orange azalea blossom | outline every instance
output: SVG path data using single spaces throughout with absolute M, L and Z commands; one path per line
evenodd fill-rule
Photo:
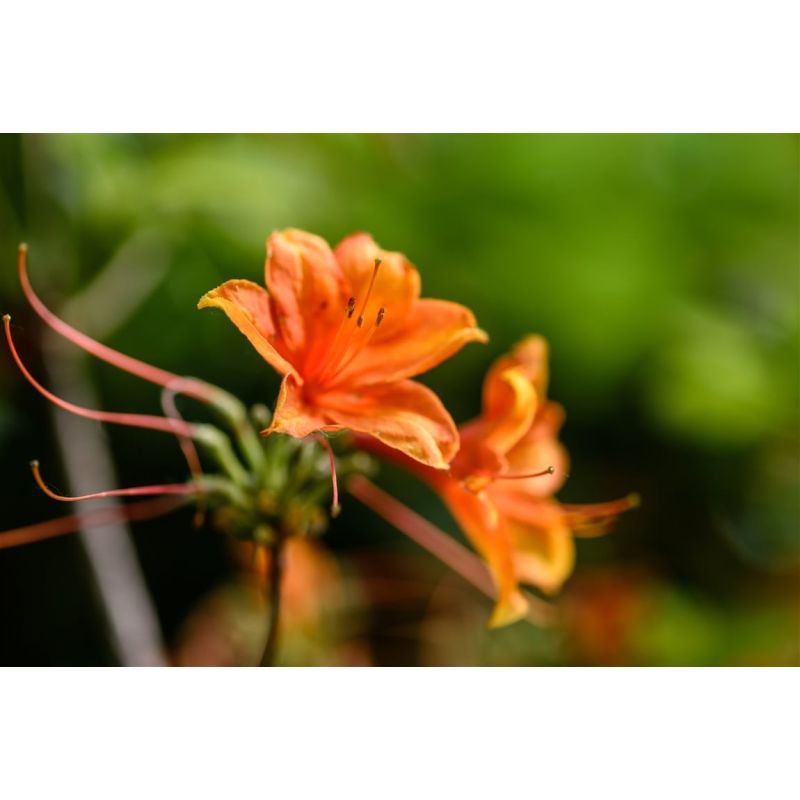
M 248 280 L 230 280 L 203 296 L 197 306 L 221 308 L 263 358 L 284 377 L 271 426 L 262 433 L 279 432 L 302 438 L 315 431 L 351 430 L 369 435 L 434 469 L 445 469 L 459 448 L 456 426 L 435 393 L 410 378 L 428 370 L 455 353 L 467 342 L 488 340 L 467 308 L 452 302 L 420 298 L 420 274 L 402 254 L 381 250 L 369 235 L 360 233 L 347 237 L 333 251 L 322 238 L 294 229 L 273 233 L 268 239 L 265 272 L 266 289 Z
M 613 502 L 584 505 L 563 505 L 552 498 L 567 478 L 568 456 L 557 436 L 565 417 L 561 405 L 545 400 L 548 378 L 548 347 L 543 337 L 531 336 L 519 343 L 511 353 L 497 360 L 486 376 L 483 387 L 483 411 L 478 418 L 460 427 L 461 447 L 448 472 L 437 472 L 406 461 L 402 462 L 432 486 L 444 500 L 464 532 L 487 563 L 497 589 L 497 603 L 489 624 L 494 627 L 510 624 L 525 615 L 529 605 L 518 585 L 526 582 L 548 593 L 556 593 L 573 570 L 575 555 L 573 536 L 595 536 L 606 532 L 619 513 L 638 504 L 635 494 Z

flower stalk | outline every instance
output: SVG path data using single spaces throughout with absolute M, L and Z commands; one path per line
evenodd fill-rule
M 273 666 L 277 650 L 280 619 L 281 593 L 281 586 L 283 574 L 283 539 L 279 539 L 270 549 L 269 567 L 267 575 L 267 584 L 266 588 L 268 597 L 267 635 L 259 666 L 264 667 Z

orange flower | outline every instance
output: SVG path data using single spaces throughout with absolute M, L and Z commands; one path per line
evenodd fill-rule
M 284 376 L 272 424 L 264 433 L 279 432 L 302 438 L 317 430 L 333 431 L 345 428 L 370 435 L 418 461 L 443 470 L 458 450 L 458 435 L 452 419 L 434 392 L 409 379 L 435 366 L 471 341 L 486 342 L 486 334 L 477 328 L 473 314 L 463 306 L 442 300 L 420 299 L 420 280 L 417 270 L 401 254 L 380 250 L 369 234 L 351 234 L 332 251 L 323 239 L 297 229 L 273 233 L 267 242 L 266 289 L 248 280 L 230 280 L 203 296 L 197 307 L 220 307 L 270 365 Z
M 531 584 L 550 594 L 558 591 L 573 569 L 575 556 L 573 536 L 594 536 L 606 532 L 618 514 L 638 504 L 634 494 L 613 502 L 585 505 L 562 505 L 552 498 L 567 478 L 568 456 L 557 437 L 565 416 L 561 406 L 546 400 L 548 376 L 548 347 L 543 337 L 531 336 L 519 343 L 510 354 L 498 359 L 485 378 L 483 392 L 483 412 L 478 419 L 460 428 L 462 447 L 451 468 L 451 479 L 436 479 L 444 498 L 457 520 L 489 565 L 498 588 L 498 602 L 490 624 L 496 626 L 511 623 L 526 613 L 527 602 L 517 586 L 521 582 Z
M 434 487 L 444 500 L 461 527 L 488 565 L 497 589 L 497 603 L 489 625 L 495 627 L 512 623 L 526 614 L 528 604 L 518 585 L 526 582 L 548 593 L 557 592 L 574 568 L 574 537 L 604 534 L 619 513 L 638 504 L 634 495 L 612 502 L 589 505 L 562 505 L 552 498 L 567 477 L 568 455 L 556 437 L 565 417 L 562 407 L 546 400 L 548 374 L 546 341 L 535 335 L 520 342 L 509 355 L 503 356 L 492 366 L 483 384 L 483 412 L 477 419 L 460 427 L 461 447 L 448 472 L 438 472 L 407 462 L 403 462 Z

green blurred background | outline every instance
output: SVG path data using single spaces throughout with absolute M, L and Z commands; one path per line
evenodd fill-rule
M 279 380 L 222 315 L 194 309 L 200 295 L 230 277 L 262 280 L 265 236 L 274 228 L 301 227 L 335 242 L 356 229 L 370 231 L 384 248 L 404 251 L 421 271 L 424 295 L 465 302 L 492 337 L 488 347 L 471 346 L 425 377 L 460 422 L 478 412 L 482 375 L 492 359 L 530 331 L 545 334 L 552 348 L 552 396 L 568 409 L 563 437 L 574 463 L 562 500 L 589 503 L 640 491 L 644 503 L 607 537 L 579 542 L 577 569 L 558 602 L 562 621 L 547 630 L 520 623 L 504 631 L 485 632 L 488 604 L 352 499 L 325 538 L 357 596 L 326 629 L 283 657 L 289 663 L 351 663 L 352 659 L 381 664 L 620 664 L 643 665 L 796 664 L 800 658 L 800 578 L 799 139 L 789 135 L 561 135 L 0 136 L 0 307 L 14 316 L 18 347 L 39 376 L 42 325 L 25 306 L 15 272 L 17 242 L 29 241 L 31 279 L 42 297 L 79 327 L 107 332 L 106 343 L 148 362 L 220 384 L 249 402 L 273 403 Z M 71 536 L 0 553 L 0 660 L 6 664 L 117 664 L 79 537 Z M 168 648 L 178 648 L 194 609 L 235 571 L 224 542 L 212 530 L 192 531 L 188 513 L 134 525 L 137 550 Z M 38 456 L 53 483 L 64 487 L 50 411 L 19 376 L 6 352 L 0 355 L 0 429 L 3 530 L 66 512 L 35 489 L 26 462 Z M 160 434 L 107 429 L 122 486 L 184 479 L 179 449 Z M 156 388 L 94 362 L 88 374 L 106 409 L 160 413 Z M 456 531 L 437 499 L 388 467 L 376 480 L 447 530 Z M 89 286 L 93 303 L 68 303 Z M 86 437 L 101 437 L 98 424 L 85 422 Z

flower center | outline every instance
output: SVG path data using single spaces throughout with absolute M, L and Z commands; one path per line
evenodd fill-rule
M 381 306 L 372 322 L 365 323 L 365 313 L 373 290 L 382 259 L 376 258 L 368 286 L 360 305 L 356 297 L 351 296 L 346 304 L 344 316 L 331 342 L 330 346 L 320 359 L 314 372 L 308 378 L 318 385 L 333 383 L 336 377 L 363 352 L 382 323 L 385 316 L 385 309 Z M 357 314 L 355 308 L 359 306 Z

